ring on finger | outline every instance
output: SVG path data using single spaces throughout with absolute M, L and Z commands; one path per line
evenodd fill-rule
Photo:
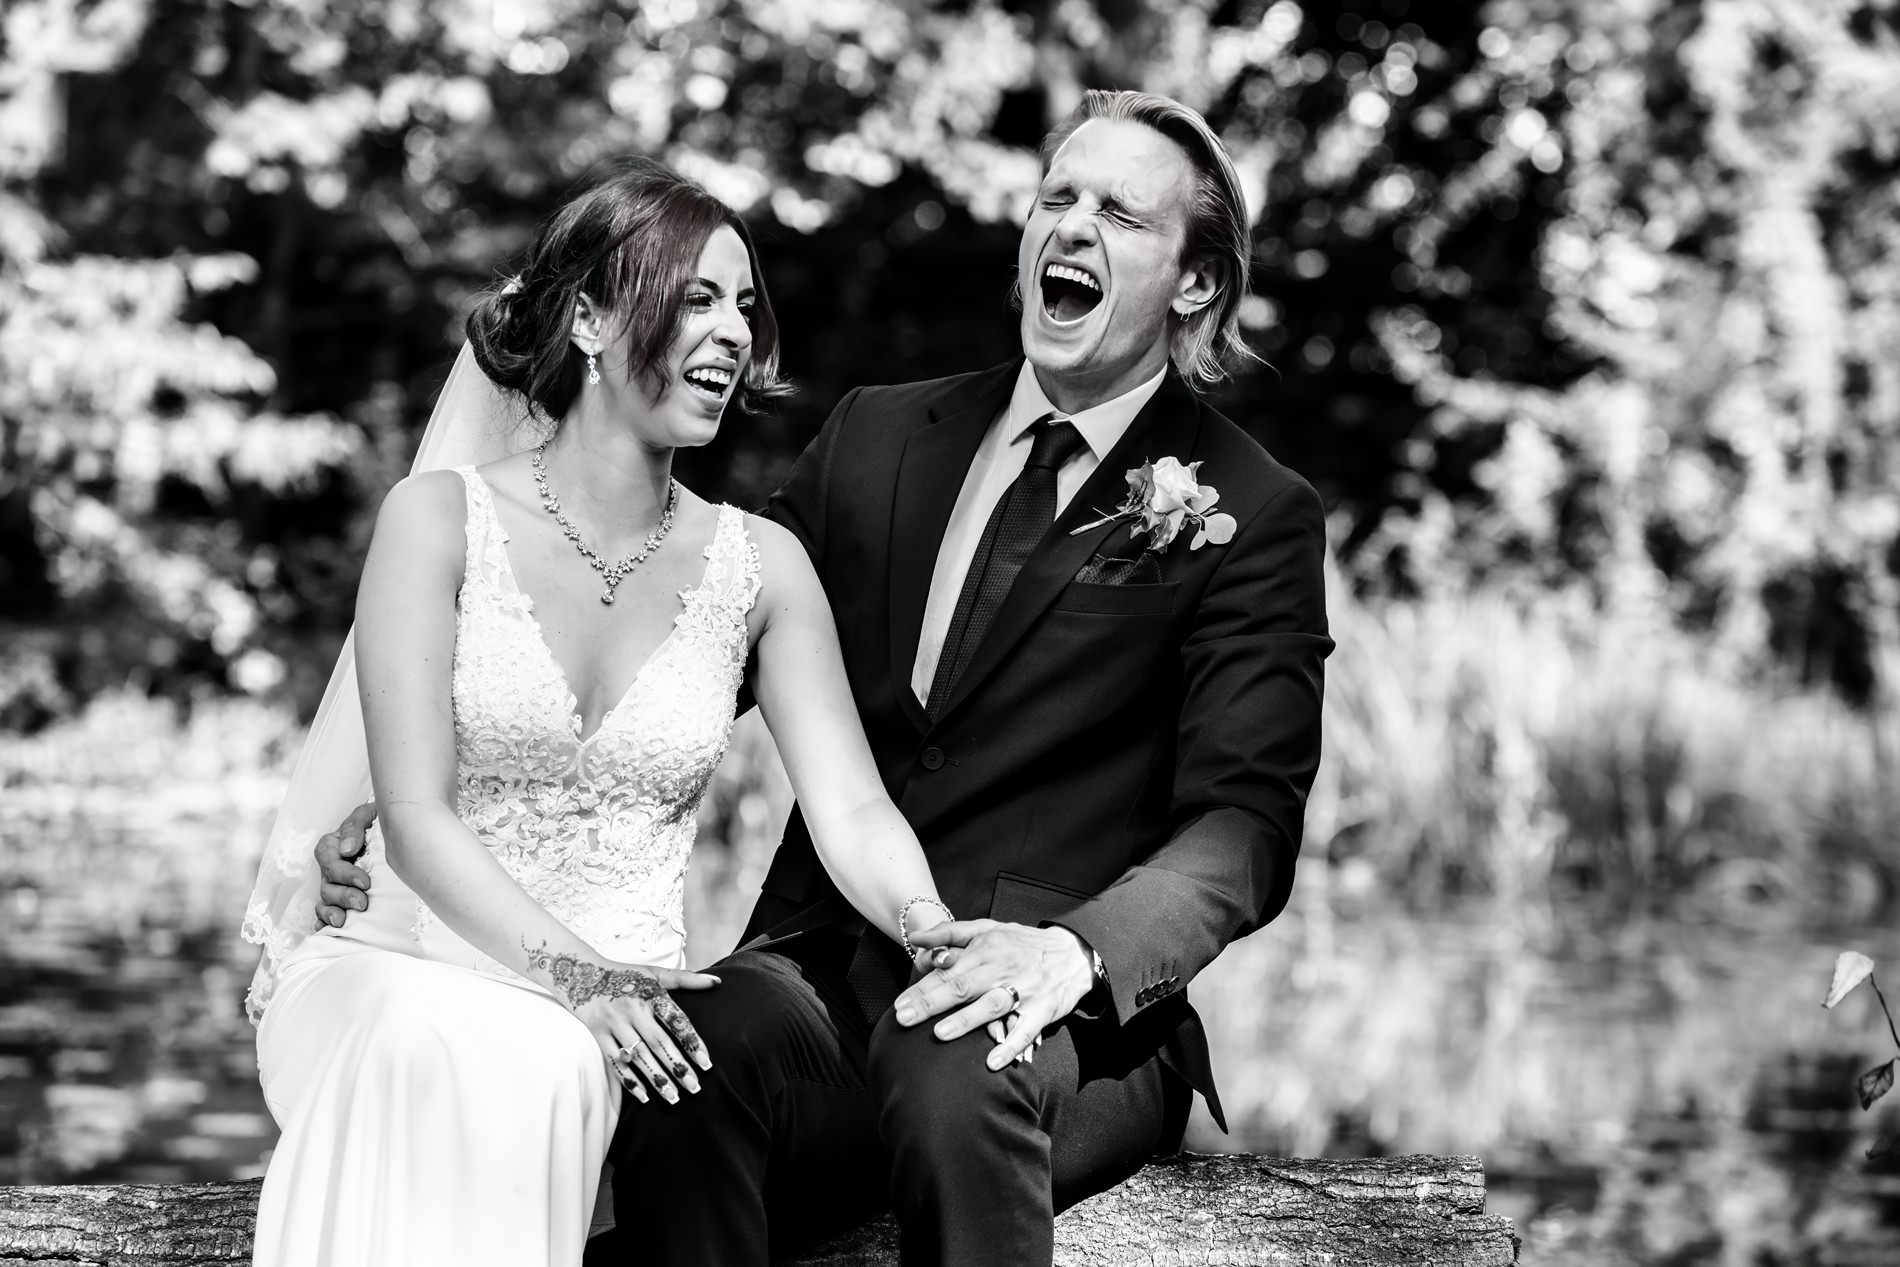
M 1000 982 L 995 988 L 1003 989 L 1009 993 L 1011 1000 L 1009 1011 L 1013 1013 L 1019 1010 L 1021 1005 L 1021 996 L 1018 990 L 1013 984 L 1006 982 Z

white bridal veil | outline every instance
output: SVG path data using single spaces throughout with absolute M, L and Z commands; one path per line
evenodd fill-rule
M 318 927 L 314 909 L 320 880 L 313 850 L 318 838 L 335 829 L 354 807 L 372 799 L 365 735 L 357 684 L 353 629 L 338 657 L 319 708 L 295 766 L 263 855 L 242 925 L 243 938 L 264 948 L 245 1003 L 252 1023 L 259 1022 L 273 995 L 281 962 Z M 465 343 L 437 400 L 410 473 L 490 462 L 520 448 L 522 415 L 476 364 L 471 348 Z

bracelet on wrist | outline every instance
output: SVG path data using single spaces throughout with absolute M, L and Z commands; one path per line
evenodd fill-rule
M 901 944 L 907 958 L 915 959 L 916 949 L 911 942 L 906 924 L 910 910 L 921 903 L 935 906 L 949 918 L 954 919 L 954 915 L 944 903 L 935 898 L 920 895 L 909 899 L 900 907 L 897 921 Z

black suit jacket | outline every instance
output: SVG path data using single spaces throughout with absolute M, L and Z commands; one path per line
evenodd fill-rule
M 972 662 L 933 725 L 909 687 L 937 549 L 979 441 L 1008 400 L 1020 361 L 977 374 L 850 392 L 794 466 L 765 513 L 803 539 L 831 601 L 853 694 L 888 791 L 920 837 L 943 896 L 957 917 L 1066 925 L 1103 956 L 1113 996 L 1108 1016 L 1083 1026 L 1100 1049 L 1143 1060 L 1158 1051 L 1220 1111 L 1199 1022 L 1181 991 L 1227 944 L 1266 923 L 1285 905 L 1301 837 L 1304 802 L 1319 760 L 1323 661 L 1329 651 L 1322 579 L 1323 517 L 1315 492 L 1246 434 L 1169 377 L 1026 562 Z M 1192 550 L 1186 531 L 1159 558 L 1159 583 L 1100 584 L 1075 579 L 1097 554 L 1131 556 L 1141 548 L 1124 523 L 1071 532 L 1122 503 L 1127 469 L 1166 456 L 1193 463 L 1239 525 L 1231 542 Z M 764 883 L 746 940 L 828 926 L 863 928 L 824 872 L 796 810 Z

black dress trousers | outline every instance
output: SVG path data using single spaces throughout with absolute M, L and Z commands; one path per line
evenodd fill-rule
M 675 1104 L 626 1102 L 612 1152 L 616 1230 L 588 1247 L 588 1267 L 760 1267 L 888 1209 L 898 1214 L 905 1267 L 1047 1265 L 1053 1259 L 1052 1214 L 1122 1180 L 1152 1156 L 1178 1150 L 1193 1093 L 1151 1052 L 1115 1060 L 1119 1043 L 1096 1041 L 1096 1023 L 1072 1020 L 1051 1030 L 1033 1063 L 991 1072 L 984 1061 L 993 1043 L 981 1030 L 949 1043 L 934 1038 L 929 1023 L 906 1030 L 888 1012 L 868 1026 L 845 976 L 857 939 L 827 929 L 736 953 L 710 969 L 723 984 L 674 996 L 708 1044 L 714 1068 L 701 1074 L 702 1091 Z

